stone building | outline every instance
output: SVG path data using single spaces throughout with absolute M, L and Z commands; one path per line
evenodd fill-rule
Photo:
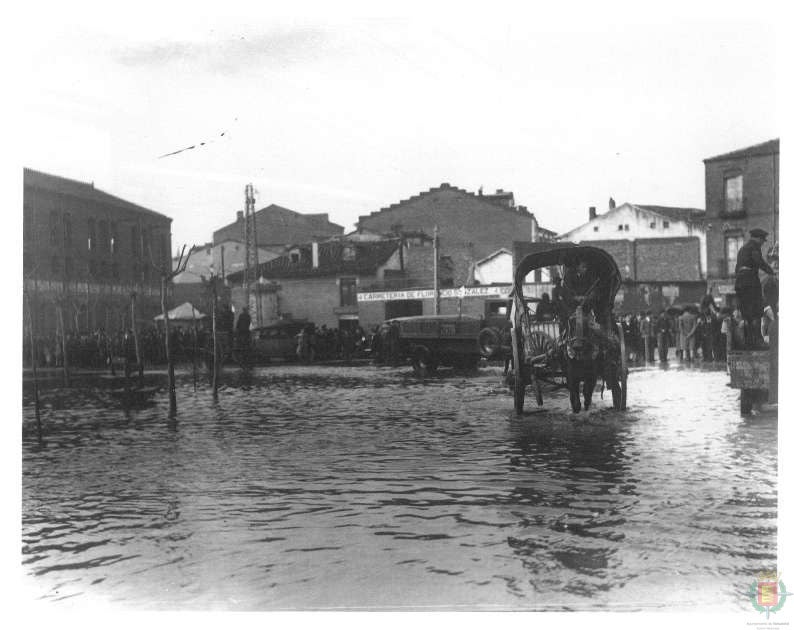
M 767 248 L 779 241 L 779 166 L 780 142 L 778 138 L 763 143 L 705 159 L 706 226 L 708 239 L 707 272 L 716 299 L 731 302 L 733 295 L 733 280 L 738 250 L 749 237 L 749 231 L 754 228 L 762 228 L 769 233 Z
M 23 172 L 23 255 L 24 285 L 30 297 L 36 330 L 43 334 L 50 334 L 56 328 L 55 303 L 63 304 L 65 329 L 75 331 L 92 331 L 99 327 L 114 329 L 128 325 L 130 294 L 136 293 L 139 319 L 149 321 L 159 310 L 160 268 L 168 270 L 171 266 L 171 218 L 98 189 L 94 185 L 25 168 Z

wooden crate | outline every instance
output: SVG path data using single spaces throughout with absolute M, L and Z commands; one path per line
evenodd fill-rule
M 730 387 L 744 389 L 770 389 L 770 350 L 746 350 L 744 351 L 732 351 L 728 352 L 727 360 L 730 377 Z

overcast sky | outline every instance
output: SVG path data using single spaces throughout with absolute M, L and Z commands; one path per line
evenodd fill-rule
M 483 11 L 465 16 L 452 11 L 371 17 L 304 13 L 300 16 L 197 17 L 165 12 L 153 21 L 135 13 L 94 14 L 91 21 L 72 13 L 37 24 L 37 36 L 27 39 L 23 65 L 26 69 L 24 165 L 52 173 L 94 183 L 97 187 L 173 217 L 173 244 L 206 242 L 244 206 L 244 186 L 251 181 L 257 190 L 257 208 L 273 202 L 300 212 L 328 212 L 332 220 L 352 230 L 358 217 L 445 182 L 473 191 L 512 190 L 546 228 L 562 232 L 585 221 L 589 205 L 604 210 L 610 195 L 620 202 L 704 207 L 703 158 L 779 136 L 774 15 L 761 11 L 720 21 L 657 15 L 558 14 L 539 20 L 534 12 Z

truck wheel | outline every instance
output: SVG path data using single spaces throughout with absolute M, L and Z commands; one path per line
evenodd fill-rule
M 431 351 L 425 346 L 416 346 L 413 351 L 411 360 L 414 372 L 419 377 L 424 378 L 430 374 L 433 374 L 437 370 L 438 362 Z

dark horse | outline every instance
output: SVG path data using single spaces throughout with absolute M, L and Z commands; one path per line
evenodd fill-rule
M 562 362 L 565 367 L 566 377 L 572 410 L 577 414 L 582 408 L 579 391 L 581 384 L 584 400 L 584 408 L 588 411 L 592 402 L 592 396 L 598 377 L 602 377 L 614 395 L 619 392 L 614 343 L 599 327 L 595 326 L 586 309 L 578 305 L 575 312 L 568 320 L 568 328 L 561 346 Z

